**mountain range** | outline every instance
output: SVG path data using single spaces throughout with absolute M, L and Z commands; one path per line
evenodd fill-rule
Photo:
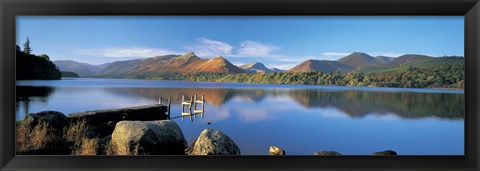
M 395 58 L 391 57 L 381 56 L 374 57 L 362 52 L 355 52 L 351 54 L 339 59 L 335 61 L 325 60 L 309 60 L 305 61 L 291 69 L 287 72 L 306 72 L 310 71 L 331 72 L 349 72 L 354 71 L 365 68 L 379 66 L 400 66 L 406 64 L 423 61 L 431 59 L 434 59 L 434 57 L 424 56 L 426 55 L 409 54 L 403 55 Z
M 105 67 L 109 65 L 110 63 L 103 64 L 99 65 L 94 65 L 86 63 L 82 63 L 70 60 L 57 60 L 53 63 L 62 71 L 73 72 L 77 73 L 80 77 L 94 75 L 102 71 Z
M 301 72 L 318 71 L 326 73 L 331 72 L 342 72 L 340 73 L 359 71 L 366 68 L 381 68 L 399 66 L 406 64 L 429 60 L 435 58 L 429 56 L 413 54 L 408 54 L 397 57 L 378 56 L 374 57 L 362 52 L 355 52 L 337 60 L 317 60 L 311 59 L 304 61 L 296 66 L 287 71 L 274 68 L 267 68 L 264 64 L 257 62 L 236 66 L 221 56 L 210 59 L 203 59 L 196 56 L 194 52 L 189 52 L 183 55 L 167 55 L 148 58 L 119 61 L 98 65 L 93 65 L 86 63 L 81 63 L 69 60 L 64 60 L 54 61 L 61 71 L 68 71 L 75 72 L 82 77 L 87 76 L 98 76 L 118 75 L 139 74 L 162 73 L 167 73 L 172 72 L 185 74 L 201 72 L 226 73 L 261 73 L 284 72 Z
M 254 63 L 247 64 L 239 66 L 242 69 L 250 73 L 269 73 L 274 72 L 268 68 L 264 66 L 264 64 L 258 62 L 254 62 Z

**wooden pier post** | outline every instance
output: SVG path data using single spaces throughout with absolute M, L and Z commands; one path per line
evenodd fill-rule
M 202 109 L 201 118 L 204 118 L 204 111 L 205 113 L 204 106 L 205 102 L 204 97 L 204 95 L 202 95 Z
M 168 110 L 167 111 L 168 115 L 168 119 L 172 118 L 171 117 L 170 113 L 171 115 L 170 111 L 171 107 L 171 99 L 169 96 L 168 101 Z

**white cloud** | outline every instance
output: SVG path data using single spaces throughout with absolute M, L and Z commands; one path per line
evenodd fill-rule
M 272 63 L 271 68 L 276 68 L 284 70 L 288 70 L 296 66 L 297 65 L 299 64 L 273 64 Z
M 381 56 L 394 57 L 398 57 L 405 54 L 400 53 L 390 52 L 369 52 L 371 53 L 366 53 L 368 54 L 375 57 L 376 56 Z
M 232 62 L 232 64 L 238 66 L 245 65 L 247 63 L 242 63 Z
M 323 56 L 330 57 L 341 57 L 346 56 L 352 53 L 338 52 L 325 52 L 320 54 Z
M 205 38 L 196 38 L 197 44 L 196 44 L 192 46 L 186 46 L 185 48 L 196 53 L 198 56 L 207 57 L 219 56 L 221 55 L 223 56 L 231 54 L 233 47 L 227 43 L 216 40 L 209 39 Z
M 131 48 L 115 48 L 93 49 L 89 49 L 79 50 L 79 52 L 85 55 L 95 56 L 110 57 L 120 58 L 123 57 L 132 57 L 141 58 L 152 57 L 162 55 L 179 54 L 172 51 L 167 50 L 158 48 L 135 47 L 134 47 L 129 47 Z
M 335 60 L 345 56 L 349 55 L 354 52 L 325 52 L 320 54 L 322 55 L 320 56 L 326 57 L 326 59 L 331 60 Z M 401 53 L 391 52 L 365 52 L 365 53 L 375 57 L 376 56 L 381 56 L 394 57 L 398 57 L 405 54 Z
M 239 47 L 237 56 L 249 56 L 260 57 L 270 55 L 274 52 L 280 49 L 280 47 L 274 45 L 261 43 L 259 42 L 247 40 L 246 41 L 240 42 L 240 49 Z

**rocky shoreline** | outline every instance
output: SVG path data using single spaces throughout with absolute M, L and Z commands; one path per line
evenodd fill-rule
M 63 113 L 54 111 L 45 111 L 28 115 L 21 121 L 17 121 L 17 154 L 24 155 L 241 155 L 241 151 L 239 147 L 229 136 L 217 129 L 207 129 L 203 130 L 195 141 L 188 145 L 181 129 L 175 121 L 167 120 L 165 115 L 166 107 L 160 104 L 118 109 L 90 111 L 67 115 L 66 117 Z M 275 146 L 271 146 L 269 150 L 269 155 L 286 155 L 285 150 Z M 320 156 L 337 156 L 342 154 L 334 151 L 319 151 L 312 154 Z M 379 152 L 372 153 L 372 155 L 397 155 L 396 151 L 388 150 Z

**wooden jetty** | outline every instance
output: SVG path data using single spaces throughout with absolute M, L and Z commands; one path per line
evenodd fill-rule
M 204 116 L 205 99 L 203 94 L 200 100 L 197 100 L 197 94 L 193 95 L 195 96 L 191 96 L 190 100 L 187 99 L 186 100 L 184 95 L 182 95 L 182 103 L 181 101 L 182 109 L 181 115 L 182 119 L 182 123 L 184 120 L 184 116 L 189 116 L 191 121 L 193 122 L 193 120 L 192 116 L 195 117 L 196 117 L 197 114 L 201 114 L 202 119 Z M 197 104 L 201 104 L 201 109 L 197 109 Z M 188 111 L 185 111 L 185 107 L 187 107 Z
M 170 112 L 171 102 L 171 98 L 169 97 L 166 105 L 164 106 L 167 106 L 167 112 L 166 116 L 167 114 L 167 119 L 170 119 L 171 118 L 170 115 L 171 117 Z M 159 104 L 162 104 L 163 106 L 163 99 L 161 96 L 159 99 Z
M 169 112 L 169 107 L 162 104 L 156 104 L 152 105 L 148 105 L 116 109 L 98 110 L 89 111 L 70 114 L 66 117 L 73 121 L 84 120 L 93 125 L 99 125 L 99 124 L 111 121 L 116 122 L 126 120 L 138 120 L 142 121 L 161 120 L 167 119 L 167 112 Z

